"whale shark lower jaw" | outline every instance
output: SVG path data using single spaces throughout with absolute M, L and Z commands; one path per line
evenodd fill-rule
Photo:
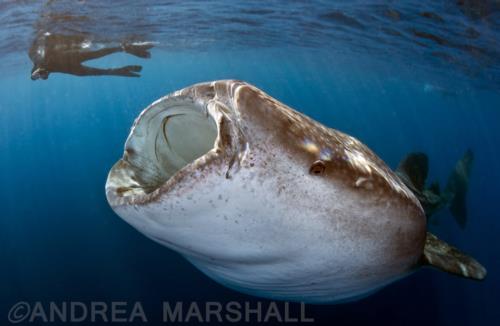
M 270 298 L 321 303 L 348 301 L 366 295 L 415 270 L 421 262 L 426 238 L 426 218 L 418 200 L 397 176 L 366 146 L 351 136 L 326 127 L 279 102 L 255 87 L 244 82 L 227 80 L 194 85 L 160 99 L 144 110 L 135 121 L 125 145 L 124 156 L 111 168 L 106 185 L 107 198 L 114 211 L 127 222 L 151 239 L 180 253 L 208 276 L 226 286 L 242 292 Z

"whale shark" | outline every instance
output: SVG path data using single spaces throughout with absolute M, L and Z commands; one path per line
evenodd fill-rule
M 114 211 L 128 223 L 149 238 L 179 253 L 206 275 L 225 286 L 250 295 L 280 300 L 330 304 L 356 300 L 368 295 L 424 266 L 431 266 L 463 277 L 480 280 L 486 276 L 486 269 L 475 260 L 427 231 L 425 212 L 416 196 L 394 172 L 369 148 L 354 137 L 323 125 L 287 106 L 246 82 L 234 80 L 222 80 L 193 85 L 159 99 L 143 110 L 135 121 L 126 142 L 123 155 L 110 170 L 105 188 L 108 202 Z

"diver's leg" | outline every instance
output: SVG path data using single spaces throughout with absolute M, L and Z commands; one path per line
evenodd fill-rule
M 142 58 L 150 58 L 151 56 L 149 51 L 154 45 L 150 43 L 140 44 L 130 44 L 124 43 L 121 47 L 116 47 L 106 48 L 94 51 L 83 51 L 78 54 L 78 56 L 81 62 L 96 59 L 108 55 L 119 52 L 125 52 L 134 56 Z
M 89 76 L 110 75 L 130 77 L 141 77 L 138 73 L 142 70 L 142 66 L 126 66 L 118 68 L 107 69 L 103 69 L 84 66 L 82 65 L 76 70 L 70 73 L 81 76 Z
M 79 53 L 78 56 L 81 62 L 95 59 L 99 58 L 115 53 L 123 51 L 123 47 L 112 47 L 110 48 L 104 48 L 99 50 L 93 51 L 84 51 Z

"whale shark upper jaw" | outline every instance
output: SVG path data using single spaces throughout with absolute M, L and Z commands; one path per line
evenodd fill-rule
M 158 196 L 167 192 L 186 178 L 202 178 L 204 171 L 214 169 L 230 178 L 245 146 L 243 138 L 231 116 L 231 112 L 221 103 L 215 100 L 208 93 L 204 100 L 200 101 L 200 93 L 195 100 L 189 93 L 182 97 L 176 94 L 159 99 L 144 110 L 136 120 L 127 139 L 123 156 L 111 169 L 106 185 L 106 194 L 110 203 L 114 206 L 133 204 L 145 204 L 155 200 Z

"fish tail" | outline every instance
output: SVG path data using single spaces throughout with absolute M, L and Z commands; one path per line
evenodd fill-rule
M 474 158 L 473 152 L 469 149 L 465 153 L 463 157 L 457 162 L 454 169 L 450 175 L 446 186 L 441 196 L 448 207 L 449 207 L 450 211 L 461 228 L 465 228 L 467 221 L 467 213 L 466 196 L 468 189 L 470 175 Z

